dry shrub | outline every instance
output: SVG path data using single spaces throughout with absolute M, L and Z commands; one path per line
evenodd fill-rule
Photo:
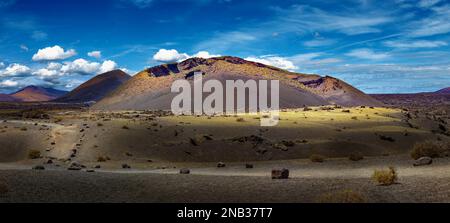
M 245 122 L 245 119 L 243 118 L 237 118 L 236 121 L 239 122 Z
M 391 185 L 397 182 L 397 174 L 396 170 L 392 167 L 390 167 L 386 170 L 375 170 L 372 177 L 374 181 L 375 181 L 381 185 L 386 186 Z
M 321 163 L 325 161 L 326 158 L 324 156 L 316 154 L 314 154 L 310 156 L 310 160 L 313 162 L 317 162 Z
M 334 193 L 328 193 L 321 196 L 318 200 L 321 203 L 364 203 L 367 201 L 366 200 L 363 195 L 357 192 L 355 192 L 351 190 L 345 190 Z
M 0 196 L 4 195 L 5 194 L 9 191 L 7 186 L 1 183 L 0 184 Z
M 125 125 L 121 127 L 123 128 L 121 129 L 125 129 L 128 130 L 129 128 L 129 127 Z
M 28 153 L 28 158 L 31 159 L 37 159 L 41 157 L 41 152 L 38 150 L 30 150 Z
M 107 158 L 103 156 L 99 156 L 97 159 L 97 162 L 106 162 L 108 159 Z
M 97 123 L 98 128 L 99 127 L 103 126 L 103 124 L 99 122 L 100 123 Z
M 430 141 L 426 141 L 424 142 L 417 143 L 413 146 L 413 150 L 411 152 L 411 157 L 416 160 L 422 157 L 429 156 L 427 157 L 435 158 L 444 156 L 446 152 L 447 152 L 443 143 L 436 142 Z
M 353 153 L 349 155 L 349 160 L 354 161 L 359 161 L 364 159 L 364 156 L 360 153 Z
M 29 109 L 31 110 L 26 110 L 22 111 L 22 116 L 23 118 L 34 119 L 48 119 L 50 118 L 48 114 L 44 111 L 43 110 L 39 110 Z
M 23 131 L 27 131 L 27 128 L 25 127 L 21 127 L 20 130 Z

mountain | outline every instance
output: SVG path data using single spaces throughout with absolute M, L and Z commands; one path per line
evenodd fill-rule
M 442 89 L 435 92 L 436 93 L 442 94 L 442 93 L 446 94 L 450 94 L 450 87 L 448 87 L 443 89 Z
M 81 85 L 64 96 L 59 98 L 54 101 L 61 102 L 84 102 L 97 101 L 101 99 L 113 91 L 119 86 L 131 78 L 131 76 L 121 70 L 114 70 L 96 76 Z
M 13 93 L 9 95 L 16 99 L 17 100 L 15 101 L 26 102 L 49 101 L 57 98 L 67 93 L 67 91 L 56 90 L 56 89 L 30 85 L 14 93 Z
M 167 64 L 156 66 L 145 70 L 137 74 L 111 94 L 101 100 L 93 106 L 93 109 L 117 110 L 138 109 L 161 109 L 166 110 L 170 109 L 171 101 L 176 94 L 170 92 L 171 84 L 178 79 L 192 79 L 194 72 L 202 72 L 204 75 L 203 80 L 215 79 L 225 83 L 225 80 L 272 79 L 280 80 L 280 108 L 291 108 L 307 106 L 335 104 L 347 106 L 367 105 L 374 106 L 382 105 L 383 104 L 348 84 L 338 79 L 328 76 L 322 77 L 318 75 L 311 75 L 291 72 L 259 63 L 249 61 L 235 57 L 226 56 L 208 59 L 196 58 L 191 58 L 179 63 Z
M 0 94 L 0 102 L 14 102 L 18 101 L 18 99 L 8 94 Z

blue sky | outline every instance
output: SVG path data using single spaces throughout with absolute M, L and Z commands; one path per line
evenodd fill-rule
M 0 0 L 0 93 L 11 92 L 31 84 L 47 86 L 65 90 L 69 90 L 99 73 L 117 68 L 123 69 L 131 74 L 157 64 L 182 60 L 194 56 L 208 57 L 220 55 L 232 55 L 276 66 L 293 71 L 333 76 L 344 80 L 369 93 L 399 93 L 433 91 L 450 86 L 450 2 L 443 0 L 402 0 L 382 1 L 360 0 L 312 1 L 224 0 L 66 0 Z

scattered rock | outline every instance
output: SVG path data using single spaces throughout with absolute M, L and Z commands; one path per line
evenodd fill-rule
M 71 166 L 67 168 L 69 169 L 67 170 L 78 171 L 82 169 L 83 168 L 79 167 Z
M 46 164 L 53 164 L 53 160 L 52 159 L 48 159 L 50 160 L 47 160 Z
M 288 179 L 289 177 L 289 170 L 284 168 L 282 169 L 273 169 L 271 175 L 273 180 L 274 179 Z
M 45 167 L 41 165 L 37 165 L 31 168 L 34 170 L 45 170 Z
M 91 169 L 87 169 L 86 172 L 93 173 L 91 172 L 95 172 L 95 170 Z
M 431 157 L 422 157 L 414 161 L 413 166 L 421 166 L 428 165 L 432 164 L 433 161 Z
M 252 164 L 245 164 L 245 167 L 248 169 L 250 169 L 254 167 L 254 165 Z
M 132 167 L 130 165 L 126 164 L 122 164 L 122 168 L 125 169 L 129 169 Z
M 218 168 L 224 168 L 226 166 L 225 163 L 221 162 L 220 161 L 217 165 Z
M 290 140 L 283 140 L 282 143 L 284 145 L 287 147 L 291 147 L 295 146 L 295 142 Z
M 94 166 L 95 169 L 100 169 L 102 167 L 99 165 Z
M 279 150 L 286 151 L 288 150 L 287 146 L 283 145 L 285 144 L 279 143 L 277 143 L 273 145 L 274 148 Z
M 190 174 L 190 170 L 186 168 L 182 168 L 184 169 L 180 169 L 180 174 Z

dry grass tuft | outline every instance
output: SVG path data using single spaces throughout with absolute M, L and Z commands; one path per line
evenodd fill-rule
M 28 158 L 31 159 L 37 159 L 41 157 L 41 152 L 38 150 L 30 150 L 28 153 Z
M 372 179 L 381 185 L 386 186 L 391 185 L 397 182 L 397 178 L 398 178 L 396 170 L 392 167 L 390 167 L 386 170 L 375 170 L 372 176 Z
M 310 156 L 310 160 L 313 162 L 317 162 L 321 163 L 325 161 L 326 157 L 322 156 L 323 155 L 314 154 Z
M 445 156 L 448 151 L 448 149 L 444 149 L 447 147 L 443 143 L 430 141 L 426 141 L 424 142 L 417 143 L 413 146 L 413 150 L 411 152 L 411 157 L 416 160 L 422 157 L 429 156 L 427 157 L 436 158 Z
M 0 184 L 0 196 L 4 195 L 9 191 L 7 186 L 1 183 Z
M 364 156 L 360 153 L 353 153 L 349 155 L 349 160 L 354 161 L 359 161 L 364 159 Z
M 100 155 L 97 159 L 97 162 L 106 162 L 108 160 L 107 157 L 101 156 Z
M 245 119 L 243 118 L 237 118 L 236 121 L 239 122 L 245 122 Z

